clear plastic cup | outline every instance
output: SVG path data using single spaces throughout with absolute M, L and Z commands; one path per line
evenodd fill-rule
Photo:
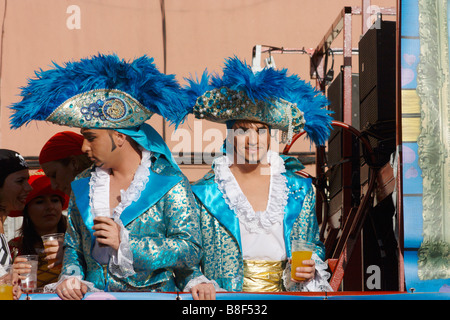
M 16 258 L 23 258 L 27 261 L 22 263 L 31 265 L 31 270 L 27 273 L 21 273 L 20 276 L 20 285 L 23 292 L 28 293 L 32 293 L 37 287 L 37 279 L 38 259 L 38 255 L 21 255 Z
M 292 243 L 292 248 L 291 275 L 292 279 L 296 280 L 301 281 L 305 280 L 305 278 L 299 277 L 296 276 L 296 267 L 306 267 L 303 263 L 304 260 L 310 260 L 312 256 L 315 246 L 314 244 L 303 240 L 294 240 Z

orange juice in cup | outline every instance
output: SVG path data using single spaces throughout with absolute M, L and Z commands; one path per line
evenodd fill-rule
M 0 266 L 0 300 L 13 300 L 13 296 L 12 275 L 12 265 L 7 265 L 9 266 Z
M 0 300 L 13 300 L 13 286 L 10 284 L 0 284 Z
M 291 275 L 292 279 L 300 281 L 305 280 L 305 278 L 299 277 L 296 276 L 296 267 L 306 267 L 303 263 L 304 260 L 310 260 L 315 247 L 314 244 L 301 240 L 294 240 L 292 243 L 292 252 L 291 271 Z

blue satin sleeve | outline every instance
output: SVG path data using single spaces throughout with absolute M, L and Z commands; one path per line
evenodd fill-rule
M 68 224 L 65 236 L 63 265 L 60 276 L 81 276 L 81 279 L 91 282 L 98 288 L 104 288 L 105 284 L 103 277 L 103 272 L 102 267 L 91 259 L 86 259 L 85 253 L 91 251 L 90 233 L 83 222 L 80 214 L 74 200 L 73 193 L 72 195 L 68 211 Z
M 72 197 L 69 204 L 68 225 L 65 236 L 64 249 L 63 268 L 61 274 L 70 275 L 69 268 L 71 271 L 77 269 L 79 274 L 84 278 L 84 271 L 86 267 L 86 263 L 83 257 L 83 252 L 80 250 L 81 246 L 81 234 L 76 226 L 80 224 L 73 220 L 77 215 L 72 214 L 74 210 L 73 201 Z

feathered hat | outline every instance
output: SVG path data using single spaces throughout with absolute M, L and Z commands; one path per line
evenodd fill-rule
M 160 73 L 153 63 L 153 59 L 145 55 L 130 62 L 126 62 L 114 54 L 110 55 L 100 55 L 74 62 L 68 62 L 61 66 L 54 63 L 52 68 L 45 71 L 41 69 L 35 72 L 36 78 L 29 80 L 28 85 L 22 88 L 21 95 L 23 99 L 10 107 L 13 111 L 11 118 L 11 128 L 17 128 L 34 120 L 50 121 L 57 124 L 75 127 L 120 129 L 139 126 L 151 117 L 155 113 L 159 114 L 171 123 L 178 125 L 187 113 L 181 94 L 181 88 L 173 75 L 167 75 Z
M 191 107 L 190 111 L 197 118 L 223 123 L 233 120 L 250 120 L 265 123 L 272 128 L 282 130 L 284 134 L 284 141 L 290 143 L 293 135 L 305 130 L 309 138 L 317 145 L 323 145 L 328 138 L 332 119 L 330 115 L 331 111 L 327 110 L 328 101 L 324 95 L 294 74 L 289 76 L 286 69 L 278 70 L 269 67 L 254 73 L 246 63 L 234 57 L 226 60 L 223 70 L 223 76 L 211 75 L 205 70 L 201 79 L 186 79 L 188 83 L 184 88 L 191 101 Z

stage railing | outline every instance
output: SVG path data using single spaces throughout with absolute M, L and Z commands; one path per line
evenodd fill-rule
M 387 291 L 375 291 L 373 292 L 307 292 L 285 293 L 250 293 L 238 292 L 216 293 L 216 300 L 221 301 L 235 301 L 239 305 L 239 301 L 274 300 L 425 300 L 429 299 L 434 300 L 450 300 L 450 292 L 424 293 L 412 293 Z M 174 292 L 168 293 L 138 292 L 92 292 L 85 295 L 83 300 L 168 300 L 189 301 L 193 300 L 190 293 L 178 293 Z M 38 293 L 29 295 L 28 299 L 32 301 L 41 300 L 61 300 L 57 294 L 49 293 Z M 26 295 L 22 295 L 20 300 L 26 300 Z

